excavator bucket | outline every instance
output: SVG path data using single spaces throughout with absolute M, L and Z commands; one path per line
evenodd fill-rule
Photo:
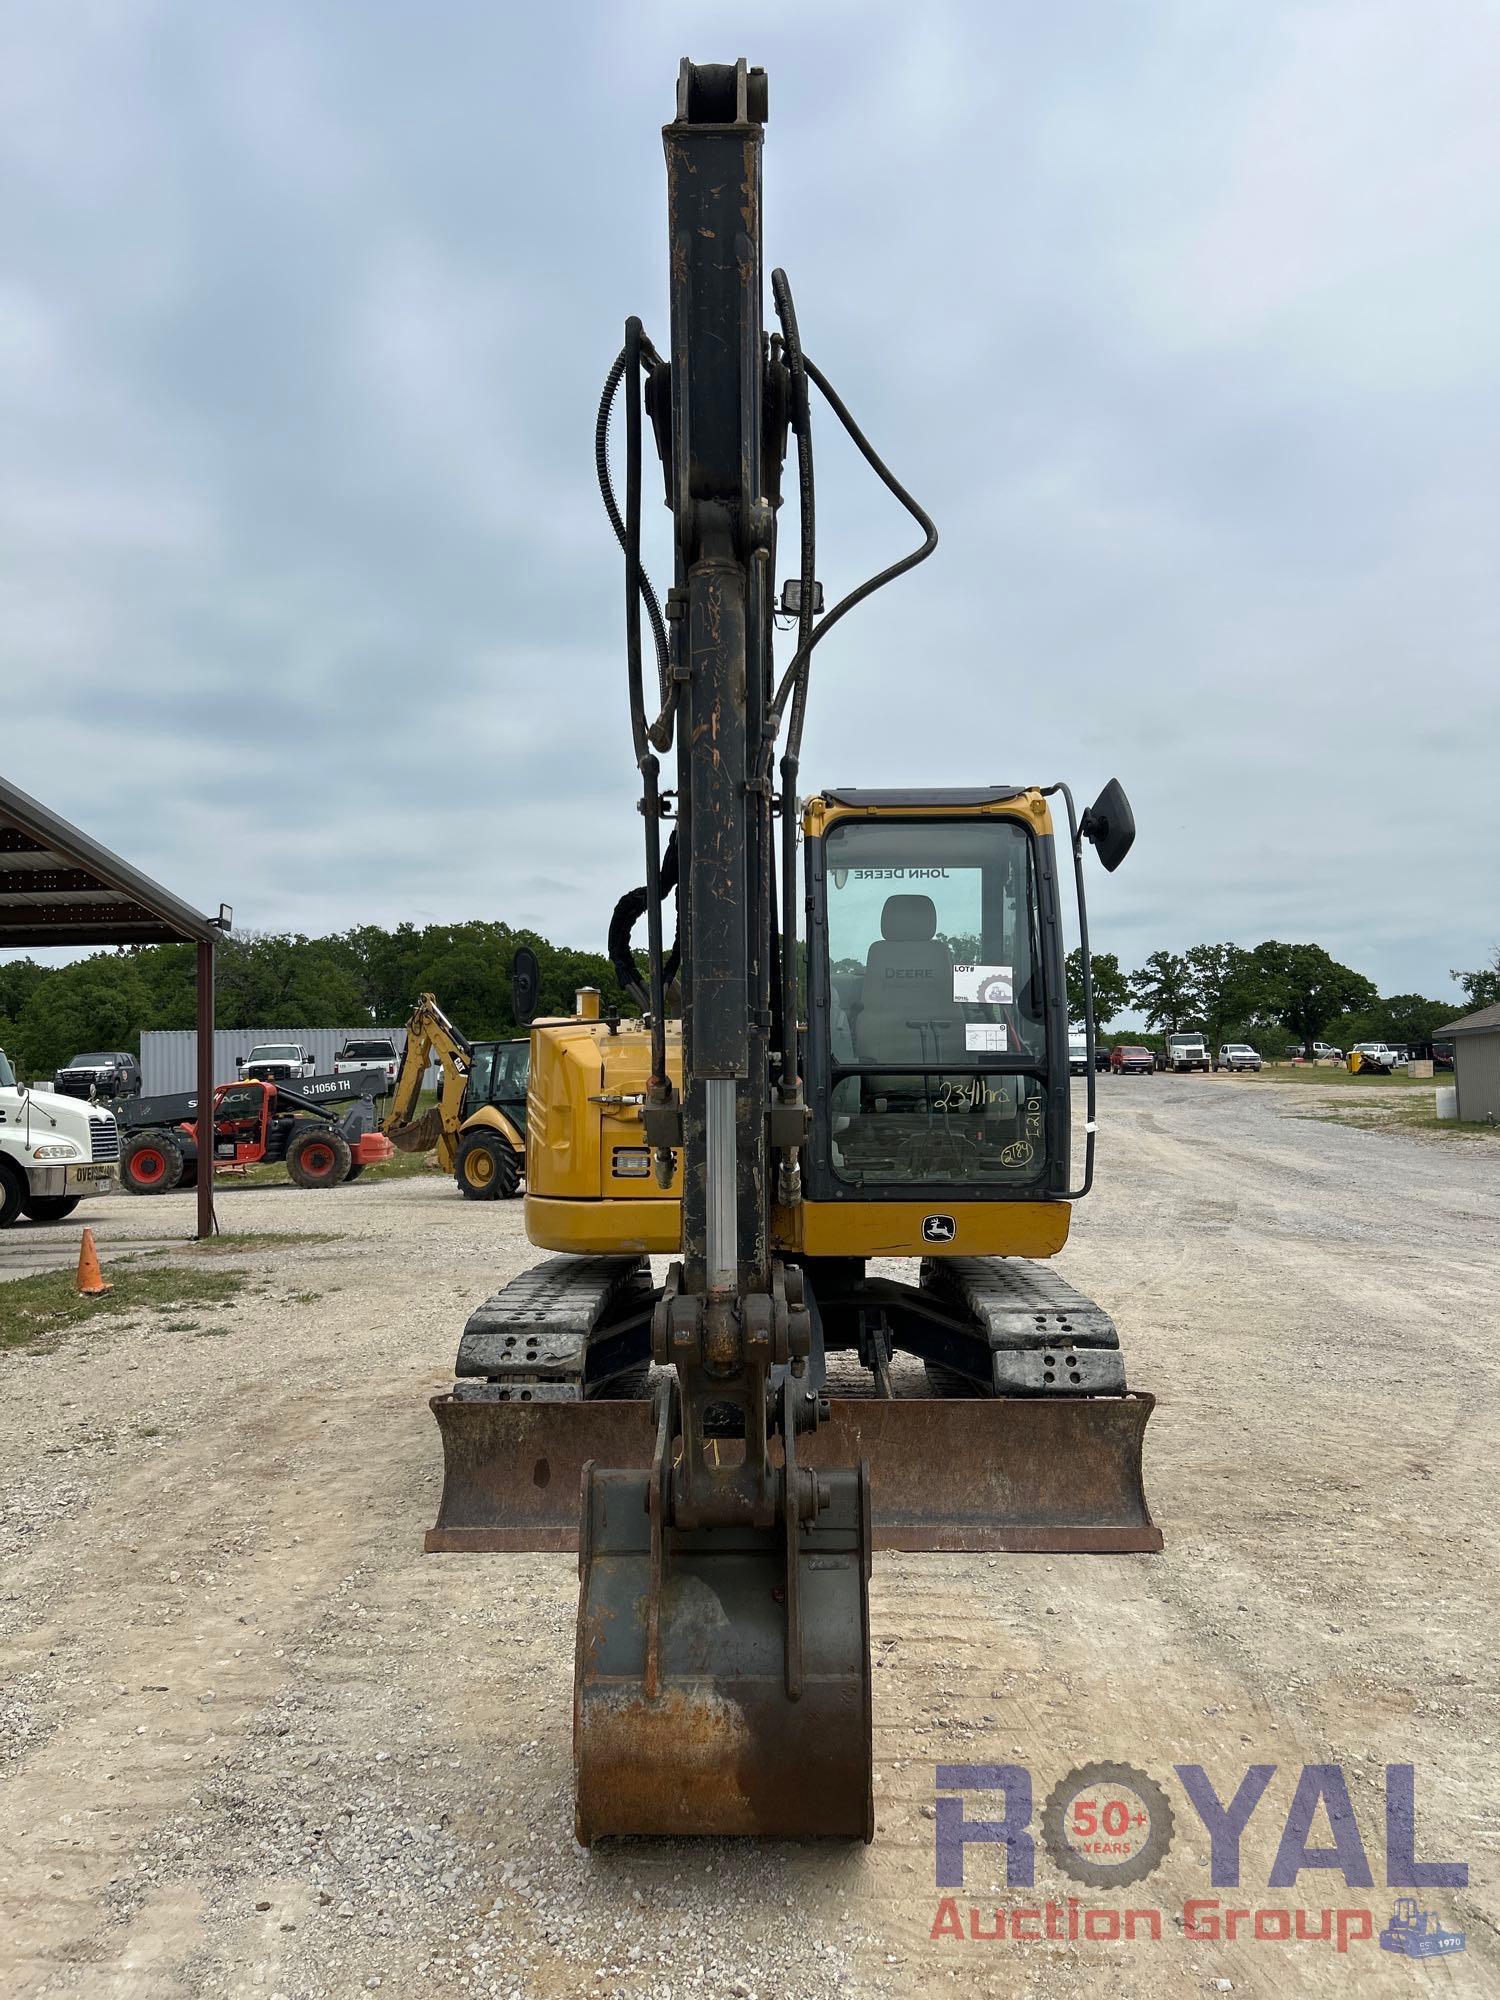
M 598 1471 L 584 1469 L 574 1710 L 577 1836 L 584 1846 L 606 1835 L 871 1839 L 873 1833 L 872 1724 L 868 1603 L 869 1550 L 868 1483 L 863 1467 L 820 1475 L 825 1504 L 815 1519 L 798 1525 L 691 1532 L 664 1528 L 661 1508 L 651 1506 L 656 1472 Z
M 1144 1495 L 1141 1448 L 1154 1397 L 1133 1393 L 1108 1397 L 941 1398 L 916 1396 L 876 1399 L 833 1397 L 828 1420 L 800 1442 L 800 1461 L 813 1469 L 869 1464 L 875 1549 L 1037 1553 L 1150 1553 L 1163 1547 Z M 428 1552 L 564 1550 L 578 1546 L 580 1487 L 586 1463 L 641 1470 L 651 1465 L 655 1426 L 647 1401 L 474 1401 L 448 1394 L 431 1399 L 443 1442 L 444 1479 L 437 1521 L 425 1538 Z
M 434 1105 L 407 1125 L 388 1131 L 386 1135 L 398 1151 L 415 1154 L 431 1150 L 437 1143 L 442 1129 L 440 1113 Z

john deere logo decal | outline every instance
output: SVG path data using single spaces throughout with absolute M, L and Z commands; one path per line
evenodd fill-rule
M 952 1216 L 941 1214 L 933 1214 L 924 1218 L 922 1226 L 922 1236 L 924 1241 L 935 1243 L 948 1243 L 956 1238 L 956 1222 Z

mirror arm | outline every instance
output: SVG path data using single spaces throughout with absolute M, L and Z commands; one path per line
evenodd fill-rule
M 1075 890 L 1079 924 L 1081 965 L 1084 1001 L 1087 1066 L 1085 1171 L 1081 1186 L 1068 1190 L 1068 1200 L 1080 1200 L 1090 1192 L 1094 1176 L 1096 1127 L 1095 1015 L 1082 851 L 1082 835 L 1072 794 L 1068 786 L 1060 781 L 1043 789 L 1043 796 L 1060 794 L 1066 803 L 1074 865 Z M 1066 1010 L 1066 974 L 1064 961 L 1064 993 Z

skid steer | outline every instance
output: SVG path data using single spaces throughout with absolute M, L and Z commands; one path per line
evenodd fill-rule
M 580 1579 L 573 1706 L 577 1836 L 586 1844 L 606 1834 L 872 1837 L 873 1819 L 868 1583 L 872 1549 L 1147 1552 L 1162 1546 L 1143 1497 L 1141 1451 L 1153 1398 L 1130 1388 L 1112 1320 L 1049 1267 L 1094 1172 L 1094 1035 L 1083 883 L 1084 842 L 1113 870 L 1135 837 L 1129 803 L 1114 780 L 1080 819 L 1065 785 L 983 783 L 943 790 L 830 786 L 799 802 L 799 755 L 814 649 L 852 607 L 930 553 L 938 538 L 802 346 L 789 283 L 771 272 L 777 330 L 762 328 L 761 161 L 767 78 L 744 63 L 682 66 L 667 149 L 671 337 L 663 353 L 631 318 L 598 413 L 595 454 L 606 509 L 624 555 L 629 708 L 645 831 L 644 885 L 622 897 L 610 930 L 610 956 L 640 1018 L 609 1018 L 586 989 L 572 1018 L 532 1019 L 525 1220 L 544 1259 L 476 1309 L 462 1334 L 453 1390 L 434 1399 L 446 1474 L 430 1551 L 577 1549 Z M 819 615 L 810 384 L 923 533 L 921 545 Z M 1072 1179 L 1064 875 L 1073 876 L 1085 968 L 1088 1106 L 1081 1176 Z M 640 563 L 642 463 L 648 429 L 661 456 L 674 534 L 674 578 L 662 607 Z M 797 577 L 775 598 L 776 529 L 789 439 L 795 438 L 800 540 Z M 611 480 L 608 428 L 617 402 L 625 420 L 623 506 Z M 776 617 L 796 625 L 790 660 L 778 677 L 771 652 Z M 675 786 L 663 786 L 661 758 L 675 741 Z M 675 893 L 676 940 L 668 947 L 663 903 Z M 646 918 L 645 966 L 629 941 Z

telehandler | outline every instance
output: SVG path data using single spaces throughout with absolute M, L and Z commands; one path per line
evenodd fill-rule
M 799 801 L 799 756 L 814 650 L 856 604 L 930 554 L 938 538 L 803 347 L 786 274 L 769 277 L 778 330 L 762 327 L 761 162 L 768 80 L 744 63 L 681 65 L 675 119 L 666 127 L 671 325 L 664 351 L 630 318 L 599 409 L 595 452 L 605 507 L 623 551 L 629 710 L 645 834 L 644 884 L 620 900 L 610 953 L 641 1018 L 607 1018 L 587 991 L 574 1017 L 532 1021 L 525 1223 L 532 1244 L 554 1253 L 475 1310 L 460 1341 L 454 1389 L 435 1400 L 446 1478 L 429 1550 L 577 1549 L 580 1575 L 573 1718 L 577 1836 L 720 1834 L 871 1838 L 873 1817 L 868 1580 L 872 1549 L 1143 1552 L 1162 1546 L 1144 1498 L 1140 1450 L 1153 1398 L 1130 1388 L 1112 1320 L 1049 1267 L 1094 1172 L 1094 1027 L 1083 882 L 1084 841 L 1114 870 L 1135 837 L 1129 803 L 1114 780 L 1079 819 L 1066 785 L 979 781 L 949 789 L 831 785 Z M 819 615 L 811 385 L 922 532 L 922 544 Z M 1081 1178 L 1073 1178 L 1063 891 L 1071 863 L 1085 975 L 1088 1107 Z M 673 582 L 661 607 L 640 562 L 643 436 L 660 452 L 673 528 Z M 796 443 L 798 574 L 779 600 L 797 635 L 785 669 L 773 666 L 777 524 L 789 435 Z M 611 482 L 607 427 L 624 399 L 624 507 Z M 644 968 L 628 943 L 641 914 L 648 926 Z M 676 942 L 667 946 L 663 902 L 675 890 Z M 663 787 L 662 757 L 676 741 L 675 784 Z M 535 982 L 517 966 L 518 1018 Z

